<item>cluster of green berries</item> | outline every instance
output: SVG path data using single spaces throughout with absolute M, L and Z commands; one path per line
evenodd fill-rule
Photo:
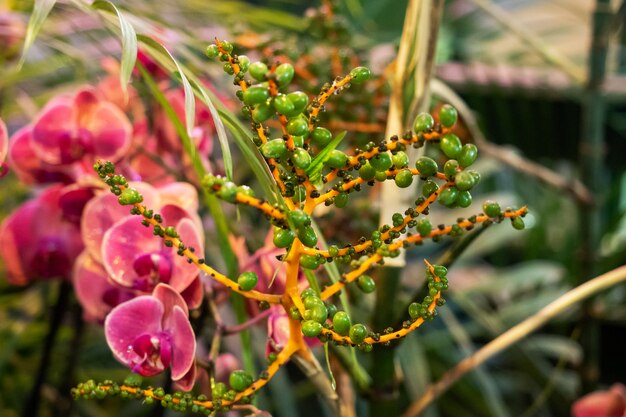
M 437 294 L 448 289 L 447 268 L 442 265 L 435 265 L 432 272 L 430 268 L 426 268 L 426 274 L 428 294 L 424 298 L 421 303 L 415 302 L 411 303 L 408 308 L 409 317 L 414 321 L 420 318 L 427 320 L 434 318 L 436 315 L 436 310 L 429 311 L 429 308 Z M 446 301 L 441 297 L 437 299 L 437 306 L 442 306 Z

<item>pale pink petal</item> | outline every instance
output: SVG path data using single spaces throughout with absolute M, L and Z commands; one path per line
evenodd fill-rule
M 111 103 L 105 102 L 101 102 L 95 110 L 92 118 L 83 127 L 89 130 L 93 136 L 93 153 L 96 158 L 102 158 L 114 161 L 119 160 L 128 150 L 132 141 L 132 125 L 124 113 Z
M 161 325 L 161 320 L 163 313 L 163 306 L 160 301 L 153 297 L 148 295 L 138 297 L 123 303 L 114 308 L 106 318 L 104 328 L 107 342 L 114 356 L 121 362 L 127 365 L 131 364 L 135 361 L 137 356 L 132 347 L 136 339 L 143 335 L 156 334 L 162 330 Z
M 626 411 L 626 398 L 620 390 L 618 384 L 617 388 L 613 387 L 610 391 L 597 391 L 586 395 L 575 402 L 572 408 L 572 417 L 621 417 Z
M 187 392 L 192 390 L 196 382 L 198 372 L 197 368 L 194 363 L 184 376 L 178 380 L 175 380 L 173 385 L 175 390 L 179 390 Z
M 90 321 L 103 322 L 107 314 L 116 306 L 133 298 L 135 294 L 125 289 L 115 285 L 110 281 L 106 272 L 100 263 L 96 262 L 85 250 L 77 259 L 74 266 L 73 281 L 73 286 L 77 297 L 83 308 L 83 313 L 86 320 Z
M 197 276 L 199 271 L 196 265 L 188 263 L 185 257 L 176 255 L 176 251 L 173 247 L 172 252 L 174 267 L 171 280 L 169 284 L 177 291 L 181 292 L 187 288 Z M 191 220 L 185 218 L 180 221 L 176 227 L 178 234 L 187 247 L 194 247 L 197 254 L 202 254 L 204 250 L 198 230 Z
M 198 195 L 195 187 L 189 183 L 185 182 L 173 182 L 159 187 L 159 191 L 164 205 L 169 204 L 177 205 L 190 212 L 198 212 Z
M 196 348 L 196 340 L 190 323 L 184 311 L 179 306 L 174 306 L 171 316 L 172 320 L 168 323 L 171 326 L 165 329 L 172 337 L 172 351 L 171 376 L 174 381 L 181 379 L 190 369 L 194 363 Z
M 152 295 L 160 301 L 164 305 L 163 322 L 163 327 L 168 328 L 169 321 L 172 316 L 172 311 L 175 306 L 179 306 L 188 317 L 188 307 L 182 296 L 167 284 L 159 283 L 154 289 Z
M 185 209 L 178 205 L 172 204 L 167 204 L 162 206 L 159 211 L 165 221 L 165 226 L 175 226 L 183 219 L 187 219 L 192 221 L 195 228 L 199 231 L 203 230 L 202 222 L 197 212 L 185 210 Z M 200 237 L 200 242 L 204 243 L 204 234 L 198 233 Z
M 196 309 L 200 307 L 202 303 L 204 294 L 204 290 L 200 276 L 198 275 L 185 290 L 181 292 L 181 294 L 187 305 L 190 310 Z
M 285 313 L 276 311 L 278 312 L 270 314 L 268 321 L 268 344 L 265 352 L 273 352 L 282 348 L 286 345 L 289 339 L 289 319 Z
M 78 142 L 75 136 L 75 127 L 72 118 L 73 110 L 71 104 L 65 100 L 59 100 L 52 106 L 47 106 L 39 117 L 34 123 L 32 133 L 32 146 L 34 151 L 39 158 L 45 162 L 56 165 L 70 163 L 79 159 L 84 155 L 85 151 L 84 147 Z
M 31 230 L 32 219 L 36 216 L 38 209 L 38 203 L 35 201 L 29 201 L 17 209 L 8 217 L 4 220 L 0 228 L 0 256 L 4 261 L 8 281 L 14 285 L 27 285 L 33 277 L 32 277 L 28 269 L 33 260 L 32 255 L 28 249 L 34 246 L 33 241 L 35 237 Z
M 74 97 L 72 105 L 73 111 L 73 119 L 75 127 L 87 127 L 91 119 L 95 118 L 95 113 L 102 101 L 96 88 L 86 87 L 77 92 Z

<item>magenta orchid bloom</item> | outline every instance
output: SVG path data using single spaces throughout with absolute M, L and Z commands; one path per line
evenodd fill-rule
M 74 261 L 83 249 L 79 228 L 73 218 L 74 214 L 81 211 L 86 201 L 80 200 L 76 194 L 68 199 L 66 193 L 71 191 L 75 192 L 76 188 L 69 189 L 58 185 L 47 189 L 35 198 L 18 207 L 0 226 L 0 255 L 5 261 L 8 281 L 16 285 L 24 285 L 37 278 L 49 279 L 54 278 L 69 279 Z M 89 196 L 87 192 L 83 197 Z
M 188 390 L 194 385 L 188 376 L 195 373 L 196 342 L 194 333 L 188 318 L 188 311 L 186 303 L 177 291 L 165 284 L 158 284 L 151 295 L 142 295 L 119 305 L 110 312 L 105 321 L 105 333 L 106 339 L 116 359 L 128 367 L 134 372 L 144 376 L 155 376 L 170 367 L 172 381 L 184 381 L 181 385 Z
M 122 286 L 144 292 L 149 292 L 159 283 L 167 283 L 176 291 L 180 293 L 189 287 L 198 276 L 199 272 L 196 266 L 188 263 L 184 257 L 177 255 L 177 248 L 167 247 L 161 239 L 155 238 L 151 229 L 143 226 L 139 217 L 135 216 L 128 216 L 117 222 L 105 233 L 102 243 L 102 258 L 105 269 L 114 282 Z M 202 253 L 203 249 L 201 234 L 197 226 L 186 211 L 175 205 L 166 205 L 159 210 L 164 220 L 164 227 L 173 226 L 187 246 L 194 247 L 198 253 Z
M 626 387 L 621 384 L 615 384 L 607 391 L 599 391 L 593 392 L 584 396 L 575 402 L 571 411 L 572 417 L 626 417 Z
M 76 93 L 74 97 L 57 97 L 45 107 L 32 127 L 32 147 L 37 156 L 44 162 L 54 165 L 67 165 L 83 160 L 88 160 L 92 164 L 95 159 L 100 158 L 115 161 L 119 160 L 127 151 L 131 143 L 132 126 L 124 113 L 113 104 L 102 99 L 95 89 L 86 88 Z

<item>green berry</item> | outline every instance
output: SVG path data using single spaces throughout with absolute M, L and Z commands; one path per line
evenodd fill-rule
M 386 172 L 387 171 L 376 171 L 375 178 L 376 181 L 382 182 L 387 180 L 388 178 Z
M 298 209 L 296 209 L 291 211 L 287 213 L 288 220 L 293 224 L 295 228 L 299 229 L 305 226 L 309 226 L 311 224 L 311 220 L 310 216 L 303 211 Z
M 292 230 L 279 228 L 274 228 L 274 233 L 273 242 L 276 247 L 281 248 L 286 248 L 290 246 L 295 238 L 295 234 Z
M 306 108 L 308 104 L 309 100 L 307 94 L 301 91 L 296 91 L 288 94 L 288 97 L 294 105 L 293 115 L 301 114 Z M 287 116 L 292 116 L 288 114 Z
M 513 227 L 517 230 L 522 230 L 525 228 L 525 224 L 523 219 L 522 218 L 518 216 L 519 217 L 515 217 L 511 218 L 511 222 Z
M 335 245 L 331 245 L 328 249 L 328 251 L 331 257 L 337 257 L 339 253 L 339 248 Z
M 272 103 L 276 111 L 281 114 L 286 115 L 290 115 L 294 113 L 295 106 L 288 96 L 284 94 L 280 94 L 274 98 Z
M 328 317 L 328 311 L 325 304 L 323 303 L 318 305 L 314 305 L 311 309 L 307 310 L 308 314 L 310 320 L 312 320 L 321 324 L 325 323 Z
M 232 182 L 227 182 L 222 185 L 216 195 L 221 199 L 228 202 L 233 203 L 236 201 L 236 197 L 238 190 L 236 185 Z
M 118 197 L 118 201 L 120 205 L 130 205 L 137 204 L 143 202 L 143 196 L 136 189 L 132 188 L 125 188 Z
M 368 163 L 364 163 L 359 170 L 359 175 L 364 181 L 368 181 L 373 180 L 376 174 L 376 170 Z
M 449 158 L 457 158 L 461 151 L 462 147 L 462 143 L 460 139 L 456 135 L 452 133 L 448 133 L 441 138 L 440 145 L 442 152 Z
M 351 320 L 349 315 L 344 311 L 338 311 L 333 317 L 333 326 L 335 331 L 339 334 L 343 336 L 348 335 L 350 330 L 351 324 Z
M 392 162 L 395 167 L 395 168 L 399 169 L 404 168 L 408 166 L 409 159 L 407 153 L 403 151 L 399 151 L 392 155 Z
M 261 146 L 260 150 L 264 157 L 270 159 L 283 158 L 287 153 L 287 147 L 285 141 L 279 138 L 268 141 Z
M 358 287 L 365 293 L 368 294 L 373 292 L 376 288 L 376 284 L 373 278 L 367 275 L 363 275 L 358 278 L 357 283 Z
M 301 292 L 301 297 L 303 301 L 307 301 L 305 300 L 310 297 L 314 297 L 319 298 L 315 290 L 311 288 L 307 288 Z
M 217 45 L 213 44 L 210 44 L 206 49 L 206 55 L 210 58 L 214 58 L 218 56 L 219 54 L 219 49 Z
M 483 203 L 483 211 L 487 216 L 492 217 L 499 217 L 501 214 L 501 210 L 500 206 L 497 202 L 490 200 L 488 200 Z
M 296 167 L 302 169 L 306 169 L 310 166 L 311 162 L 311 156 L 307 151 L 302 148 L 295 148 L 292 155 L 292 161 Z
M 466 208 L 470 206 L 472 202 L 472 196 L 470 192 L 468 191 L 461 191 L 457 197 L 456 202 L 458 206 L 462 208 Z
M 422 177 L 429 177 L 435 175 L 438 171 L 438 166 L 436 162 L 432 158 L 426 157 L 420 157 L 415 164 L 416 168 Z
M 332 139 L 332 133 L 328 129 L 321 127 L 315 127 L 311 133 L 311 137 L 313 144 L 319 148 L 324 148 Z
M 420 235 L 420 236 L 424 237 L 429 236 L 432 230 L 432 226 L 431 222 L 427 219 L 425 218 L 421 218 L 417 223 L 417 229 Z
M 262 86 L 252 86 L 248 88 L 243 92 L 243 100 L 245 104 L 251 105 L 263 103 L 269 98 L 269 88 Z
M 409 305 L 408 310 L 409 315 L 412 319 L 416 319 L 420 317 L 420 314 L 421 304 L 417 303 L 418 302 L 414 302 Z
M 256 286 L 258 282 L 258 278 L 257 274 L 253 272 L 247 271 L 239 275 L 237 282 L 240 287 L 243 291 L 250 291 Z
M 440 108 L 439 113 L 439 118 L 441 125 L 447 128 L 451 128 L 456 122 L 458 116 L 456 108 L 448 104 L 445 104 Z
M 274 113 L 273 108 L 266 102 L 257 105 L 253 108 L 252 113 L 252 117 L 253 121 L 257 123 L 261 123 L 269 119 Z
M 317 243 L 318 239 L 312 227 L 308 226 L 309 227 L 304 227 L 298 230 L 297 235 L 299 239 L 305 246 L 313 248 Z
M 458 161 L 461 166 L 465 168 L 473 164 L 477 157 L 478 151 L 476 145 L 472 144 L 465 144 L 462 148 L 460 153 L 458 157 Z
M 326 304 L 327 311 L 328 313 L 328 317 L 332 319 L 335 315 L 337 312 L 337 308 L 334 304 L 330 303 L 328 304 Z
M 311 310 L 312 309 L 316 306 L 323 306 L 324 304 L 323 302 L 315 292 L 313 295 L 310 295 L 305 298 L 304 299 L 304 305 L 307 310 Z
M 229 75 L 233 75 L 234 73 L 234 69 L 232 65 L 232 64 L 228 63 L 228 62 L 223 64 L 223 68 L 224 72 L 225 72 Z
M 455 185 L 459 191 L 466 191 L 470 190 L 474 187 L 475 183 L 475 179 L 473 175 L 469 172 L 465 171 L 461 171 L 456 175 L 455 180 Z
M 395 182 L 397 186 L 401 188 L 405 188 L 409 187 L 412 183 L 413 179 L 413 175 L 409 169 L 402 169 L 396 174 L 395 178 Z
M 364 82 L 365 81 L 369 78 L 371 74 L 369 69 L 365 67 L 360 66 L 355 68 L 350 71 L 351 82 L 355 84 L 359 84 Z
M 452 207 L 455 203 L 459 193 L 458 189 L 455 187 L 451 187 L 444 190 L 439 194 L 438 201 L 445 206 L 450 207 Z
M 248 71 L 250 65 L 250 61 L 249 58 L 245 55 L 240 55 L 236 58 L 238 59 L 238 63 L 240 70 L 244 73 Z
M 296 117 L 289 119 L 286 128 L 290 135 L 301 136 L 305 135 L 308 131 L 308 122 L 305 118 L 301 117 Z
M 267 65 L 262 62 L 253 62 L 249 67 L 248 71 L 250 75 L 254 78 L 259 81 L 264 81 L 266 73 L 268 72 L 268 68 Z
M 344 168 L 347 162 L 348 162 L 348 158 L 346 154 L 341 151 L 334 149 L 330 154 L 326 164 L 328 167 L 337 169 Z
M 231 54 L 232 53 L 234 48 L 232 44 L 230 42 L 226 41 L 221 41 L 220 44 L 222 48 L 223 49 L 229 54 Z
M 349 198 L 348 194 L 346 193 L 342 193 L 338 195 L 334 198 L 334 200 L 335 206 L 339 208 L 343 208 L 347 205 Z
M 302 323 L 302 333 L 307 337 L 314 337 L 318 336 L 321 332 L 323 327 L 320 323 L 313 320 L 307 320 Z
M 225 395 L 228 390 L 226 384 L 222 382 L 217 382 L 219 383 L 216 383 L 212 390 L 212 399 L 215 400 L 220 399 Z
M 428 197 L 439 189 L 439 187 L 435 182 L 431 180 L 428 180 L 423 183 L 422 189 L 422 193 L 424 197 Z
M 391 168 L 392 164 L 391 156 L 387 152 L 383 152 L 376 155 L 369 160 L 369 162 L 373 168 L 377 171 L 385 171 Z
M 243 391 L 250 386 L 253 382 L 253 377 L 245 371 L 241 370 L 236 370 L 231 373 L 229 379 L 229 383 L 232 389 L 239 392 Z
M 275 69 L 276 81 L 279 86 L 284 86 L 290 83 L 293 78 L 295 73 L 293 65 L 285 63 L 280 65 Z
M 443 169 L 443 172 L 447 179 L 451 180 L 452 179 L 456 176 L 459 165 L 458 161 L 454 159 L 451 159 L 445 162 Z
M 417 133 L 428 131 L 432 129 L 434 125 L 434 118 L 428 113 L 425 112 L 418 114 L 414 122 L 414 131 Z
M 320 264 L 318 259 L 317 256 L 307 255 L 302 255 L 300 259 L 300 264 L 303 268 L 307 269 L 314 270 L 318 268 Z
M 434 267 L 433 265 L 434 275 L 440 278 L 445 278 L 446 276 L 448 271 L 446 267 L 442 265 L 435 265 Z
M 292 134 L 292 139 L 296 147 L 303 147 L 304 143 L 304 136 L 293 136 Z
M 358 323 L 351 326 L 349 332 L 349 336 L 353 343 L 358 344 L 362 343 L 364 341 L 368 334 L 368 330 L 367 329 L 363 324 Z

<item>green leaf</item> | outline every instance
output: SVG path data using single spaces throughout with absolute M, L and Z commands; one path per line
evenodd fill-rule
M 348 133 L 344 131 L 339 134 L 323 149 L 316 156 L 312 161 L 309 167 L 305 171 L 311 182 L 318 188 L 323 186 L 321 178 L 321 173 L 325 163 L 329 158 L 332 151 L 336 148 L 346 135 Z
M 336 391 L 336 381 L 335 379 L 331 368 L 329 355 L 328 342 L 324 343 L 324 348 L 326 363 L 330 379 L 332 389 Z
M 34 42 L 45 20 L 57 1 L 55 0 L 36 0 L 31 15 L 26 32 L 24 44 L 21 57 L 17 68 L 21 68 L 24 63 L 26 55 L 28 51 Z
M 135 65 L 137 57 L 137 36 L 133 27 L 114 4 L 109 1 L 103 0 L 96 0 L 91 7 L 97 10 L 102 10 L 117 15 L 119 22 L 122 40 L 122 49 L 120 75 L 120 81 L 125 97 L 127 94 L 127 85 L 130 81 L 133 69 Z
M 194 128 L 195 112 L 195 100 L 192 88 L 187 78 L 178 62 L 164 46 L 150 37 L 143 35 L 137 35 L 137 39 L 154 51 L 162 56 L 159 57 L 161 62 L 164 58 L 170 61 L 174 66 L 183 86 L 185 101 L 184 99 L 185 119 L 185 124 L 188 136 L 191 137 Z

